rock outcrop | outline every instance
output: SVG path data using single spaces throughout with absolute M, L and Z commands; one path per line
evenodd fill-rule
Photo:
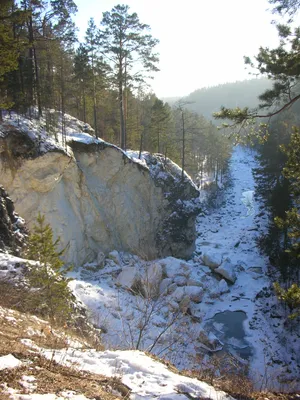
M 14 205 L 11 199 L 6 192 L 2 186 L 0 186 L 0 251 L 3 252 L 8 251 L 13 254 L 18 255 L 20 251 L 23 246 L 26 234 L 25 221 L 17 215 L 14 209 Z
M 60 236 L 62 245 L 65 249 L 65 260 L 77 266 L 94 260 L 100 252 L 107 253 L 114 249 L 127 251 L 149 258 L 153 258 L 170 255 L 183 258 L 189 257 L 194 249 L 195 235 L 195 218 L 199 209 L 198 192 L 188 177 L 182 182 L 174 164 L 170 161 L 148 155 L 144 157 L 143 163 L 134 161 L 121 150 L 115 146 L 82 133 L 67 137 L 68 146 L 65 150 L 46 137 L 35 134 L 29 129 L 24 133 L 18 127 L 5 123 L 0 126 L 0 180 L 4 187 L 8 188 L 17 210 L 27 221 L 29 228 L 33 225 L 39 212 L 45 215 L 53 230 L 56 237 Z

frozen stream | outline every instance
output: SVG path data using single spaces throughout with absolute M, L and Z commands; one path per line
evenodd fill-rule
M 255 186 L 251 170 L 257 166 L 254 153 L 250 150 L 238 147 L 234 149 L 230 164 L 231 184 L 225 191 L 222 205 L 199 216 L 197 222 L 198 237 L 194 257 L 188 261 L 168 257 L 148 262 L 133 255 L 114 252 L 107 258 L 103 268 L 94 269 L 92 264 L 72 275 L 74 279 L 70 284 L 75 295 L 90 309 L 96 325 L 101 326 L 103 343 L 110 349 L 115 348 L 128 349 L 137 348 L 150 351 L 169 360 L 179 368 L 185 369 L 196 368 L 204 368 L 208 357 L 219 351 L 229 352 L 243 363 L 249 363 L 250 372 L 259 387 L 271 370 L 273 378 L 282 373 L 282 366 L 277 364 L 277 360 L 287 358 L 286 350 L 280 341 L 280 334 L 283 330 L 283 319 L 270 320 L 270 309 L 277 306 L 277 300 L 273 298 L 261 298 L 260 292 L 271 285 L 265 274 L 268 260 L 261 256 L 256 245 L 256 238 L 264 232 L 267 216 L 261 214 L 258 203 L 254 201 Z M 142 296 L 135 296 L 127 289 L 136 275 L 142 280 L 147 270 L 154 274 L 159 274 L 160 268 L 164 273 L 164 280 L 159 282 L 164 283 L 164 290 L 159 283 L 160 296 L 154 302 L 150 302 Z M 224 261 L 228 258 L 236 276 L 235 283 L 225 282 L 222 276 L 203 264 L 203 256 L 206 252 Z M 185 303 L 189 313 L 182 314 L 170 324 L 173 317 Z M 145 325 L 145 315 L 148 315 Z

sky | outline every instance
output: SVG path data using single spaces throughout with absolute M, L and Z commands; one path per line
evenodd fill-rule
M 270 22 L 274 19 L 267 0 L 127 0 L 122 3 L 130 5 L 130 12 L 136 12 L 141 22 L 148 24 L 151 28 L 151 34 L 160 41 L 157 50 L 160 55 L 159 72 L 155 73 L 150 85 L 157 96 L 162 97 L 185 96 L 197 89 L 249 78 L 251 70 L 245 67 L 243 57 L 248 56 L 252 57 L 257 54 L 260 46 L 275 47 L 278 43 L 277 31 L 275 25 Z M 118 0 L 75 0 L 78 10 L 75 21 L 80 30 L 79 37 L 83 38 L 89 17 L 93 17 L 98 26 L 102 18 L 102 13 L 110 10 L 118 4 Z

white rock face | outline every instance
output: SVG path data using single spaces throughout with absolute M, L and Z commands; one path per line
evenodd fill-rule
M 219 267 L 215 269 L 215 271 L 229 281 L 233 283 L 236 281 L 237 277 L 236 278 L 235 266 L 231 263 L 229 259 L 226 259 Z
M 14 171 L 3 168 L 1 156 L 0 159 L 0 182 L 7 188 L 17 210 L 25 219 L 30 229 L 34 224 L 39 212 L 44 215 L 52 227 L 55 238 L 59 236 L 61 240 L 61 247 L 65 249 L 64 260 L 77 266 L 94 261 L 100 251 L 106 255 L 114 249 L 138 254 L 149 259 L 170 255 L 183 258 L 188 257 L 194 249 L 195 232 L 194 221 L 196 214 L 182 207 L 176 221 L 170 220 L 179 194 L 167 199 L 163 190 L 171 191 L 169 184 L 174 185 L 174 179 L 170 174 L 168 182 L 157 181 L 150 170 L 146 167 L 129 159 L 120 149 L 104 142 L 90 144 L 75 142 L 71 142 L 72 149 L 69 155 L 56 148 L 42 154 L 35 153 L 31 159 L 27 157 L 28 150 Z M 197 192 L 190 182 L 184 182 L 186 198 L 197 198 Z M 1 138 L 2 141 L 6 140 L 9 145 L 16 147 L 15 140 L 19 140 L 18 145 L 22 148 L 22 135 L 17 132 L 16 137 Z M 181 222 L 184 226 L 182 233 L 186 232 L 186 242 L 177 233 Z M 36 145 L 31 143 L 32 148 L 36 150 Z
M 220 266 L 222 262 L 222 256 L 219 254 L 212 251 L 207 251 L 202 254 L 202 261 L 204 265 L 214 269 Z

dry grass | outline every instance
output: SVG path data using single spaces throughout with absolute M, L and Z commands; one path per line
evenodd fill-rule
M 33 292 L 25 288 L 27 287 L 16 286 L 4 281 L 0 281 L 0 306 L 16 310 L 27 315 L 31 320 L 32 327 L 34 324 L 32 317 L 36 320 L 36 318 L 45 318 L 45 316 L 40 314 L 33 308 L 33 304 L 36 304 L 38 300 L 38 296 Z M 46 331 L 50 331 L 54 328 L 63 328 L 65 336 L 71 337 L 75 336 L 77 340 L 85 341 L 87 345 L 100 351 L 104 349 L 99 336 L 99 332 L 97 331 L 89 325 L 86 317 L 83 314 L 80 319 L 76 318 L 74 323 L 68 322 L 69 323 L 64 322 L 64 327 L 61 321 L 53 322 L 46 322 L 47 327 L 40 327 L 40 329 L 45 329 Z M 50 339 L 50 345 L 45 347 L 50 347 L 56 344 Z M 45 346 L 45 343 L 41 344 Z
M 29 391 L 21 385 L 23 375 L 35 376 L 36 389 L 33 391 L 40 394 L 51 393 L 58 394 L 63 391 L 71 390 L 84 395 L 89 398 L 108 400 L 117 399 L 121 397 L 128 397 L 130 390 L 116 378 L 110 378 L 100 375 L 79 371 L 74 368 L 65 367 L 43 357 L 40 351 L 27 346 L 22 343 L 20 339 L 30 339 L 33 343 L 42 348 L 46 348 L 59 349 L 68 347 L 68 339 L 76 340 L 82 343 L 83 346 L 88 346 L 84 339 L 75 336 L 71 337 L 62 329 L 55 329 L 50 326 L 48 322 L 31 315 L 0 307 L 0 356 L 11 354 L 24 363 L 18 368 L 0 370 L 0 389 L 5 385 L 16 390 L 21 394 L 25 394 Z M 8 400 L 10 395 L 3 393 L 0 396 L 0 400 Z M 113 390 L 118 391 L 120 396 L 112 394 Z
M 300 400 L 300 395 L 296 393 L 286 393 L 263 391 L 255 391 L 253 383 L 246 374 L 245 372 L 236 370 L 235 372 L 231 372 L 225 373 L 221 376 L 217 378 L 213 378 L 202 371 L 185 371 L 185 375 L 194 378 L 204 381 L 214 386 L 215 389 L 223 391 L 231 396 L 237 400 Z

